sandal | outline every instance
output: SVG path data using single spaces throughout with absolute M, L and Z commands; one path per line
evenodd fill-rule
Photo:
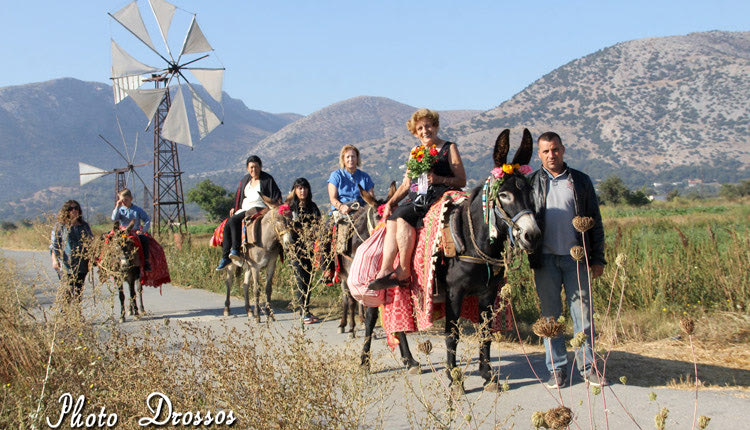
M 371 290 L 380 290 L 394 287 L 398 285 L 398 280 L 394 270 L 388 274 L 382 277 L 376 279 L 369 284 L 367 288 Z

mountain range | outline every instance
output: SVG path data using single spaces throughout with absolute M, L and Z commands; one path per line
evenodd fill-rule
M 523 128 L 529 128 L 535 137 L 548 130 L 559 132 L 566 147 L 566 161 L 599 180 L 615 173 L 632 186 L 697 178 L 708 181 L 735 182 L 750 175 L 750 32 L 712 32 L 622 42 L 562 65 L 489 111 L 463 110 L 441 112 L 441 136 L 457 142 L 472 186 L 485 178 L 490 169 L 492 144 L 502 129 L 511 128 L 512 149 L 518 142 Z M 128 99 L 114 107 L 110 85 L 67 78 L 45 82 L 0 88 L 0 199 L 0 219 L 20 219 L 55 209 L 67 197 L 83 199 L 98 212 L 110 210 L 112 190 L 111 176 L 78 187 L 78 161 L 108 169 L 126 165 L 98 135 L 123 148 L 116 117 L 119 121 L 131 152 L 138 133 L 138 150 L 134 162 L 151 161 L 153 136 L 143 113 Z M 404 125 L 416 108 L 383 97 L 361 96 L 339 102 L 306 116 L 289 113 L 275 114 L 249 109 L 243 102 L 224 94 L 224 123 L 191 150 L 180 146 L 180 160 L 185 190 L 206 177 L 232 190 L 244 169 L 244 159 L 251 154 L 261 155 L 266 170 L 273 174 L 284 192 L 298 175 L 309 178 L 317 202 L 326 201 L 325 183 L 329 173 L 337 167 L 340 147 L 347 143 L 357 145 L 362 153 L 362 169 L 370 173 L 381 193 L 391 180 L 401 180 L 407 150 L 417 142 Z M 149 166 L 138 171 L 150 185 Z

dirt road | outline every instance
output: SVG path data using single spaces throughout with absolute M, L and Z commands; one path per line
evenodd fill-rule
M 694 418 L 695 391 L 621 384 L 619 374 L 608 376 L 612 384 L 600 395 L 587 395 L 586 385 L 579 379 L 559 394 L 540 384 L 534 375 L 534 370 L 543 380 L 547 377 L 543 354 L 536 349 L 527 357 L 517 347 L 499 350 L 493 345 L 493 367 L 500 370 L 502 380 L 509 384 L 509 390 L 501 393 L 484 393 L 475 362 L 470 364 L 465 379 L 466 395 L 457 408 L 459 417 L 465 416 L 461 412 L 482 411 L 483 422 L 468 422 L 459 418 L 452 428 L 531 428 L 531 415 L 536 411 L 545 411 L 556 406 L 561 394 L 564 404 L 572 409 L 576 420 L 572 428 L 601 428 L 606 428 L 603 403 L 606 399 L 608 427 L 612 429 L 654 428 L 654 416 L 663 408 L 670 409 L 666 428 L 690 429 Z M 362 425 L 367 428 L 410 428 L 409 416 L 412 412 L 423 419 L 426 415 L 413 394 L 439 390 L 446 381 L 444 370 L 445 348 L 440 336 L 412 335 L 410 341 L 415 357 L 422 363 L 423 373 L 419 375 L 407 375 L 380 335 L 373 343 L 373 372 L 384 377 L 398 376 L 404 383 L 394 384 L 383 405 L 377 408 L 378 415 Z M 139 321 L 128 320 L 125 324 L 134 330 L 151 325 L 163 325 L 166 318 L 219 329 L 228 326 L 244 327 L 249 322 L 245 316 L 241 299 L 233 297 L 232 316 L 223 317 L 223 296 L 202 290 L 165 285 L 160 293 L 159 289 L 146 288 L 144 293 L 147 315 Z M 719 429 L 740 428 L 750 421 L 750 400 L 747 393 L 734 390 L 704 390 L 699 390 L 697 414 L 711 417 L 709 428 Z M 42 306 L 50 306 L 54 298 L 54 290 L 57 280 L 46 252 L 1 250 L 0 256 L 17 262 L 19 269 L 38 286 L 35 293 Z M 353 340 L 337 332 L 337 320 L 308 326 L 307 334 L 322 344 L 357 350 L 361 348 L 362 332 Z M 94 305 L 87 283 L 86 312 L 104 318 L 113 318 L 113 297 L 101 296 Z M 299 319 L 286 310 L 275 309 L 277 321 L 273 323 L 276 330 L 299 330 Z M 416 344 L 429 338 L 434 347 L 430 355 L 418 354 Z M 459 347 L 459 357 L 463 363 L 478 356 L 473 345 L 470 350 Z M 656 402 L 648 399 L 651 392 L 657 395 Z M 119 312 L 119 302 L 114 305 L 114 313 Z

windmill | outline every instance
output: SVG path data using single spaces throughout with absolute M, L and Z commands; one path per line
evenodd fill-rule
M 179 53 L 175 59 L 169 41 L 169 29 L 178 8 L 164 0 L 148 0 L 166 51 L 161 53 L 154 45 L 135 0 L 120 10 L 108 15 L 140 41 L 140 49 L 160 63 L 159 67 L 150 66 L 137 60 L 112 39 L 112 76 L 115 104 L 130 96 L 149 119 L 147 127 L 152 126 L 154 138 L 153 217 L 154 232 L 159 235 L 163 227 L 181 235 L 187 233 L 187 229 L 177 143 L 193 147 L 193 132 L 190 125 L 183 91 L 185 87 L 191 96 L 198 137 L 202 139 L 222 122 L 186 77 L 191 74 L 220 108 L 224 67 L 194 67 L 209 61 L 210 54 L 213 50 L 197 23 L 195 13 L 191 19 Z M 152 84 L 154 88 L 142 88 Z
M 145 166 L 152 163 L 148 162 L 137 164 L 133 164 L 137 147 L 137 138 L 132 156 L 131 157 L 128 150 L 123 135 L 123 145 L 128 156 L 124 155 L 111 143 L 101 135 L 98 136 L 103 140 L 127 163 L 125 167 L 108 170 L 102 169 L 83 162 L 79 162 L 79 169 L 80 185 L 82 186 L 98 178 L 111 174 L 115 174 L 115 180 L 114 195 L 115 203 L 119 198 L 119 192 L 125 188 L 132 188 L 134 183 L 134 177 L 137 177 L 144 186 L 144 198 L 148 193 L 147 186 L 135 169 L 135 168 Z

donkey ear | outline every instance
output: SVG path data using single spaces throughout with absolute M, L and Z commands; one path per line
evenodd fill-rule
M 533 140 L 531 135 L 528 129 L 524 129 L 521 144 L 514 157 L 512 164 L 516 164 L 525 165 L 529 163 L 531 159 L 533 151 Z
M 509 149 L 509 136 L 510 130 L 506 129 L 501 132 L 496 141 L 493 156 L 494 163 L 495 167 L 502 167 L 502 165 L 506 163 L 507 156 Z
M 364 190 L 360 184 L 357 184 L 359 191 L 360 196 L 362 197 L 365 202 L 369 205 L 377 208 L 378 205 L 374 195 Z

